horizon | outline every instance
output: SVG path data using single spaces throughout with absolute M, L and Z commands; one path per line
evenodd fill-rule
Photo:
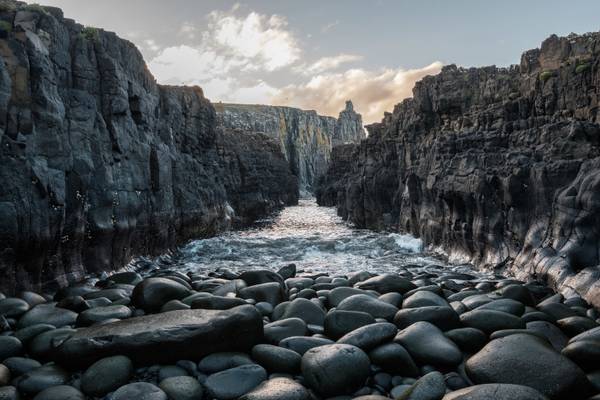
M 313 110 L 322 115 L 337 117 L 347 100 L 352 100 L 356 111 L 362 114 L 365 125 L 382 120 L 385 111 L 391 112 L 394 106 L 412 95 L 413 84 L 427 75 L 437 74 L 444 65 L 455 64 L 462 67 L 503 66 L 517 65 L 523 52 L 540 46 L 541 42 L 552 34 L 565 36 L 574 31 L 579 34 L 598 31 L 600 26 L 593 17 L 600 8 L 600 3 L 588 0 L 580 2 L 575 6 L 557 1 L 519 3 L 519 13 L 513 12 L 514 0 L 497 4 L 464 0 L 450 4 L 433 1 L 421 3 L 380 0 L 368 6 L 358 1 L 333 1 L 322 4 L 312 1 L 297 4 L 290 2 L 191 0 L 178 0 L 179 8 L 156 0 L 106 0 L 102 2 L 75 0 L 41 0 L 41 4 L 62 8 L 65 16 L 85 25 L 112 31 L 135 44 L 158 83 L 169 85 L 199 85 L 212 103 L 275 105 Z M 378 24 L 376 31 L 363 21 L 368 18 Z M 115 16 L 114 7 L 118 7 L 123 11 Z M 544 24 L 532 24 L 536 20 L 549 21 Z

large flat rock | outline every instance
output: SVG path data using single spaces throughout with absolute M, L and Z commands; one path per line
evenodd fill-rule
M 183 359 L 197 360 L 208 354 L 216 352 L 248 350 L 261 341 L 263 336 L 263 326 L 261 314 L 252 305 L 245 305 L 226 310 L 181 310 L 133 318 L 109 324 L 80 329 L 72 336 L 56 346 L 53 357 L 62 365 L 70 367 L 84 367 L 102 358 L 117 355 L 127 355 L 137 364 L 171 363 Z

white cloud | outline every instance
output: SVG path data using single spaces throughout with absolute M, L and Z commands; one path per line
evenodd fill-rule
M 146 39 L 143 43 L 144 43 L 144 47 L 154 52 L 156 52 L 160 50 L 160 46 L 158 46 L 154 40 L 150 39 Z
M 321 28 L 321 32 L 323 33 L 327 33 L 328 32 L 338 25 L 340 24 L 340 22 L 339 20 L 335 20 L 335 21 L 329 23 L 325 25 Z
M 275 71 L 292 65 L 300 58 L 301 50 L 293 34 L 288 30 L 285 18 L 275 15 L 268 16 L 253 12 L 241 17 L 236 14 L 241 6 L 237 5 L 227 12 L 213 11 L 207 17 L 207 28 L 201 31 L 189 23 L 183 24 L 179 30 L 178 35 L 187 39 L 186 44 L 159 49 L 153 40 L 145 40 L 141 45 L 157 54 L 148 63 L 150 69 L 160 83 L 192 85 L 201 85 L 209 99 L 242 102 L 267 102 L 277 91 L 257 76 Z
M 303 65 L 295 69 L 303 74 L 307 75 L 312 74 L 316 74 L 338 68 L 340 65 L 357 61 L 364 59 L 362 56 L 350 54 L 340 54 L 336 56 L 325 57 L 321 58 L 312 64 L 307 66 Z
M 287 25 L 286 19 L 276 15 L 265 15 L 252 11 L 242 15 L 241 7 L 237 6 L 226 12 L 214 11 L 207 16 L 207 28 L 201 30 L 191 24 L 183 24 L 178 33 L 185 44 L 160 49 L 156 42 L 149 39 L 142 42 L 143 47 L 156 55 L 149 61 L 149 67 L 159 82 L 167 84 L 200 85 L 207 97 L 213 101 L 286 105 L 315 110 L 322 114 L 335 116 L 344 108 L 346 99 L 352 99 L 356 109 L 363 114 L 363 120 L 368 123 L 380 120 L 384 111 L 389 111 L 404 98 L 411 96 L 414 83 L 425 75 L 438 73 L 442 64 L 437 62 L 423 68 L 410 70 L 394 69 L 371 70 L 360 68 L 341 70 L 343 66 L 361 60 L 361 56 L 353 54 L 338 54 L 321 58 L 311 63 L 301 62 L 302 50 L 299 42 Z M 275 87 L 263 78 L 275 71 L 288 76 L 291 82 L 301 82 L 281 87 Z
M 291 64 L 298 60 L 301 52 L 293 35 L 287 29 L 287 21 L 282 17 L 275 15 L 269 17 L 252 11 L 244 18 L 240 18 L 232 14 L 214 11 L 209 16 L 210 21 L 206 39 L 216 41 L 217 46 L 230 53 L 234 57 L 248 60 L 247 69 L 264 69 L 268 71 L 273 71 Z
M 412 89 L 417 81 L 428 75 L 437 74 L 442 68 L 442 62 L 435 62 L 423 68 L 406 70 L 402 69 L 386 69 L 378 71 L 373 71 L 362 69 L 351 69 L 344 72 L 323 74 L 315 76 L 304 84 L 289 85 L 281 89 L 272 99 L 272 104 L 287 105 L 316 110 L 322 114 L 336 116 L 343 109 L 346 100 L 351 99 L 357 111 L 362 113 L 364 122 L 369 123 L 380 121 L 385 111 L 391 111 L 395 105 L 405 98 L 412 96 Z

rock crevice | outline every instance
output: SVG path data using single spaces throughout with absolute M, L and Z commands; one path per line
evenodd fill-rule
M 289 164 L 292 171 L 298 178 L 301 191 L 308 193 L 313 193 L 315 183 L 318 177 L 325 173 L 329 163 L 332 146 L 348 143 L 356 143 L 365 138 L 361 115 L 355 112 L 351 101 L 347 101 L 345 110 L 341 111 L 338 118 L 319 115 L 313 110 L 308 111 L 290 107 L 259 105 L 216 103 L 218 125 L 228 130 L 252 132 L 264 134 L 278 142 Z

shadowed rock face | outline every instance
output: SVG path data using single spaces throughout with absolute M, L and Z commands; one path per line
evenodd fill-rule
M 337 205 L 339 213 L 361 227 L 406 231 L 423 238 L 429 245 L 443 247 L 454 260 L 469 260 L 483 267 L 503 267 L 521 278 L 535 277 L 544 279 L 567 294 L 577 292 L 596 306 L 600 306 L 600 121 L 598 114 L 600 33 L 562 38 L 551 36 L 539 48 L 523 54 L 520 66 L 463 69 L 452 65 L 445 67 L 439 75 L 424 78 L 413 90 L 414 97 L 401 103 L 379 123 L 368 127 L 369 137 L 358 145 L 335 148 L 327 175 L 321 181 L 316 195 L 321 205 Z
M 278 146 L 266 138 L 241 132 L 223 132 L 217 129 L 214 109 L 199 87 L 174 87 L 157 85 L 135 46 L 112 33 L 85 27 L 63 17 L 60 9 L 5 2 L 0 14 L 0 143 L 0 289 L 13 290 L 17 287 L 35 287 L 46 282 L 80 278 L 87 273 L 121 267 L 136 255 L 158 253 L 189 238 L 213 235 L 236 222 L 247 223 L 297 199 L 296 178 L 289 172 Z
M 301 110 L 296 108 L 278 106 L 214 103 L 217 114 L 218 126 L 234 131 L 242 131 L 262 133 L 278 142 L 289 164 L 292 171 L 298 178 L 301 191 L 313 192 L 315 182 L 318 177 L 325 173 L 329 162 L 332 146 L 347 143 L 356 143 L 365 137 L 361 115 L 355 112 L 351 101 L 347 101 L 345 109 L 340 112 L 338 119 L 319 115 L 314 111 Z

